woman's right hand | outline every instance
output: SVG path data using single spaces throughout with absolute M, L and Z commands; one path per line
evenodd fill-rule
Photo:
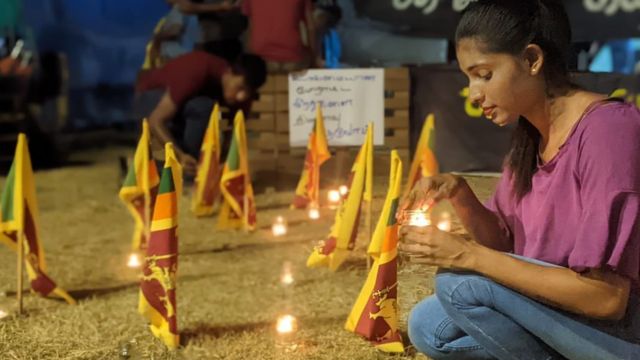
M 421 209 L 425 210 L 441 200 L 452 198 L 463 185 L 465 181 L 462 177 L 452 174 L 446 173 L 420 179 L 414 186 L 408 196 L 404 200 L 398 210 L 399 215 L 405 210 Z

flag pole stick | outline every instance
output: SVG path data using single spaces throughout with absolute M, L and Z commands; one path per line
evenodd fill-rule
M 367 233 L 367 238 L 370 244 L 372 236 L 372 199 L 369 201 L 367 201 L 367 213 L 365 221 Z M 371 262 L 371 257 L 368 253 L 368 246 L 365 251 L 367 262 L 367 270 L 370 270 L 372 265 Z
M 17 234 L 18 248 L 17 273 L 17 290 L 18 314 L 21 315 L 23 314 L 23 272 L 24 250 L 23 244 L 24 238 L 24 233 L 23 228 L 19 229 Z
M 248 183 L 249 185 L 248 177 L 249 175 L 247 170 L 245 173 L 244 180 L 244 184 L 243 205 L 243 212 L 244 210 L 243 218 L 244 228 L 245 232 L 249 232 L 249 200 L 247 195 L 248 189 Z

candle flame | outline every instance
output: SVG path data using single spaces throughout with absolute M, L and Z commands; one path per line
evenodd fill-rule
M 291 285 L 294 281 L 293 275 L 289 272 L 285 272 L 282 276 L 281 279 L 281 283 L 285 285 Z
M 130 254 L 128 261 L 127 266 L 131 268 L 137 268 L 141 266 L 141 264 L 139 258 L 137 254 L 133 253 L 134 254 Z
M 0 310 L 0 319 L 2 319 L 8 316 L 9 314 L 3 310 Z
M 314 219 L 319 219 L 320 215 L 319 210 L 316 208 L 310 208 L 308 214 L 310 219 L 316 220 Z
M 431 221 L 428 217 L 426 212 L 416 211 L 414 211 L 409 214 L 409 219 L 408 224 L 411 226 L 425 227 L 431 225 Z
M 337 190 L 330 190 L 328 193 L 328 199 L 330 203 L 337 203 L 340 201 L 341 197 L 341 195 L 339 191 Z
M 342 185 L 339 187 L 339 191 L 340 195 L 345 196 L 347 194 L 349 189 L 348 188 L 346 185 Z
M 296 327 L 296 318 L 291 315 L 283 315 L 278 318 L 277 323 L 276 329 L 279 334 L 288 334 L 294 332 Z

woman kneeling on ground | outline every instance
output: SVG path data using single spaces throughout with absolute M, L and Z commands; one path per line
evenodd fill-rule
M 639 304 L 640 242 L 640 110 L 633 105 L 581 89 L 570 82 L 564 53 L 570 46 L 570 27 L 567 15 L 560 1 L 479 0 L 472 3 L 462 16 L 456 32 L 456 47 L 459 66 L 468 77 L 471 101 L 482 107 L 485 116 L 499 126 L 517 122 L 512 147 L 506 159 L 502 177 L 492 198 L 483 206 L 462 178 L 447 173 L 419 181 L 401 209 L 415 209 L 442 199 L 449 199 L 474 242 L 432 227 L 402 226 L 400 250 L 421 255 L 422 262 L 442 268 L 436 276 L 435 294 L 415 306 L 409 317 L 409 337 L 418 350 L 435 359 L 640 359 L 640 308 Z

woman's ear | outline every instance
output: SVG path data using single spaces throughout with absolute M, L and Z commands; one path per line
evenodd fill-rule
M 540 46 L 536 44 L 528 44 L 524 51 L 524 59 L 528 66 L 530 74 L 534 76 L 542 71 L 542 67 L 544 63 L 544 53 Z

